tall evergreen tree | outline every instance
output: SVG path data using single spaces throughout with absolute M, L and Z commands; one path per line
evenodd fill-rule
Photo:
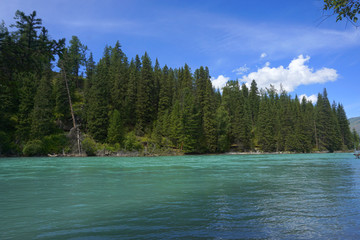
M 35 96 L 34 103 L 34 108 L 32 112 L 31 135 L 32 139 L 40 139 L 43 137 L 52 133 L 54 129 L 53 101 L 52 96 L 51 78 L 51 74 L 50 70 L 46 70 L 46 72 L 43 76 L 41 80 Z
M 334 114 L 330 105 L 327 95 L 328 94 L 325 88 L 322 96 L 319 92 L 316 108 L 316 121 L 317 143 L 320 150 L 326 150 L 333 151 L 338 150 L 338 143 L 339 141 L 336 128 L 337 126 L 337 121 L 335 121 Z
M 107 141 L 112 144 L 118 143 L 121 144 L 123 143 L 125 133 L 124 132 L 123 119 L 122 119 L 119 111 L 115 109 L 112 113 L 110 117 L 109 124 L 108 132 L 107 137 Z
M 230 133 L 230 117 L 226 109 L 222 104 L 217 110 L 216 113 L 217 133 L 217 151 L 220 152 L 225 152 L 229 150 L 230 146 L 229 131 Z
M 137 115 L 137 134 L 141 135 L 145 133 L 146 127 L 150 127 L 154 117 L 155 110 L 155 106 L 153 106 L 154 100 L 152 95 L 154 86 L 154 81 L 153 70 L 152 66 L 151 61 L 146 51 L 142 59 L 142 65 L 140 73 L 140 76 L 137 88 L 136 117 Z
M 21 82 L 20 95 L 20 101 L 18 115 L 18 121 L 16 133 L 17 138 L 21 143 L 30 139 L 31 121 L 32 123 L 31 113 L 33 109 L 34 104 L 34 100 L 37 86 L 36 82 L 37 82 L 35 74 L 28 73 L 17 74 L 16 79 Z
M 95 75 L 93 79 L 92 86 L 90 92 L 91 98 L 90 96 L 89 102 L 87 118 L 87 122 L 88 130 L 95 140 L 102 142 L 106 140 L 107 136 L 108 124 L 108 116 L 109 108 L 108 110 L 109 98 L 109 92 L 108 85 L 109 87 L 108 78 L 108 67 L 109 65 L 107 51 L 106 49 L 105 52 L 104 57 L 101 59 L 96 67 Z
M 352 149 L 353 145 L 353 141 L 352 136 L 349 125 L 349 122 L 346 115 L 343 105 L 339 103 L 337 107 L 337 109 L 336 113 L 339 126 L 340 130 L 340 133 L 343 145 L 348 149 Z

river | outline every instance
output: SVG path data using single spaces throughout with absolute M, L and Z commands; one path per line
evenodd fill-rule
M 242 155 L 212 155 L 161 157 L 101 157 L 75 158 L 0 158 L 0 239 L 194 239 L 360 239 L 360 161 L 349 153 L 326 154 Z

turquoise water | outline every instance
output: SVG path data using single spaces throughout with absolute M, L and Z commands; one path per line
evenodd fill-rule
M 91 158 L 6 158 L 0 159 L 0 239 L 202 239 L 360 239 L 360 161 L 355 159 L 352 154 L 300 154 L 298 155 L 224 155 L 138 158 L 95 157 Z

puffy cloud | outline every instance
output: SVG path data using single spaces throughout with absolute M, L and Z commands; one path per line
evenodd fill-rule
M 221 89 L 225 86 L 227 82 L 230 78 L 228 77 L 223 76 L 225 75 L 220 75 L 216 78 L 213 78 L 212 76 L 211 80 L 213 87 Z
M 261 60 L 262 59 L 266 57 L 267 57 L 267 55 L 264 51 L 260 56 Z
M 300 102 L 303 98 L 304 97 L 309 101 L 311 101 L 314 105 L 317 101 L 317 95 L 313 94 L 313 95 L 308 96 L 305 94 L 303 94 L 299 96 L 299 98 Z
M 327 68 L 323 68 L 315 71 L 306 64 L 310 59 L 309 55 L 305 57 L 303 55 L 299 55 L 298 58 L 293 59 L 288 66 L 285 68 L 282 66 L 271 68 L 269 63 L 267 62 L 264 67 L 257 70 L 257 72 L 253 72 L 242 78 L 241 81 L 250 84 L 253 79 L 257 82 L 259 88 L 265 88 L 271 85 L 278 89 L 282 86 L 285 91 L 291 92 L 295 90 L 298 86 L 302 85 L 306 85 L 318 83 L 324 83 L 330 81 L 334 81 L 339 77 L 335 69 Z
M 233 70 L 232 72 L 236 73 L 237 75 L 241 75 L 247 72 L 249 69 L 246 65 L 246 64 L 238 68 Z

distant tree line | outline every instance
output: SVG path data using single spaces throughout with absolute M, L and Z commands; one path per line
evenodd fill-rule
M 278 92 L 273 86 L 259 90 L 254 79 L 249 87 L 236 81 L 229 81 L 221 92 L 212 86 L 208 67 L 201 67 L 192 72 L 187 64 L 180 68 L 161 67 L 157 59 L 153 63 L 147 53 L 129 60 L 122 50 L 119 41 L 112 47 L 106 46 L 102 57 L 96 64 L 91 53 L 86 57 L 87 47 L 74 35 L 69 42 L 69 46 L 65 47 L 65 39 L 51 40 L 46 29 L 42 24 L 35 11 L 28 16 L 17 10 L 15 17 L 14 31 L 10 32 L 3 22 L 0 28 L 0 151 L 1 155 L 12 154 L 37 155 L 51 153 L 74 152 L 71 133 L 76 129 L 81 132 L 82 151 L 90 155 L 95 154 L 99 146 L 115 151 L 127 151 L 140 150 L 144 148 L 159 152 L 174 149 L 186 153 L 215 153 L 231 151 L 262 151 L 266 152 L 285 151 L 296 152 L 331 151 L 352 149 L 359 141 L 359 137 L 355 131 L 351 132 L 343 105 L 339 103 L 330 104 L 326 90 L 319 96 L 316 105 L 305 99 L 292 98 L 288 93 L 282 90 Z M 51 70 L 54 62 L 57 66 L 58 72 Z

